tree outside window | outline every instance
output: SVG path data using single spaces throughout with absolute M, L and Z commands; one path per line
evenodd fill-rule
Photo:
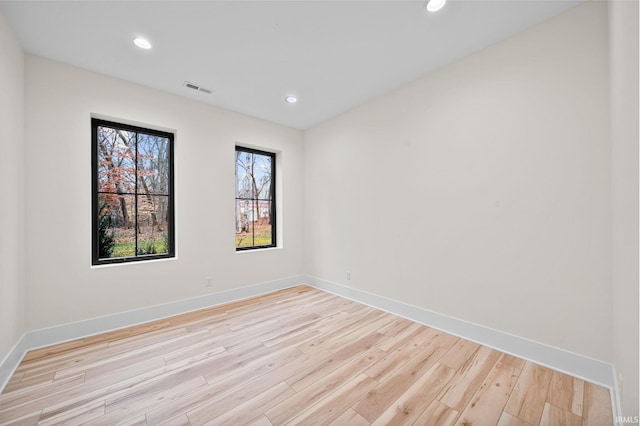
M 236 250 L 243 250 L 276 246 L 275 221 L 275 154 L 250 148 L 236 147 L 235 158 L 235 183 L 236 187 L 235 210 Z
M 112 263 L 174 257 L 173 146 L 173 134 L 96 119 L 92 119 L 93 195 L 93 264 Z

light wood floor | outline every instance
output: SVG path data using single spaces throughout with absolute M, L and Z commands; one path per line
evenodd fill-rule
M 0 425 L 160 425 L 281 425 L 285 424 L 378 425 L 608 425 L 612 424 L 609 390 L 491 349 L 336 296 L 303 286 L 259 297 L 29 352 L 0 396 Z

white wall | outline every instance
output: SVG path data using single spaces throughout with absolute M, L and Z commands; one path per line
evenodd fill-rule
M 0 193 L 2 197 L 0 204 L 0 364 L 25 331 L 25 302 L 23 258 L 24 211 L 23 188 L 24 159 L 23 155 L 24 131 L 24 53 L 0 10 Z
M 363 105 L 305 132 L 305 203 L 306 273 L 322 278 L 609 362 L 612 358 L 610 159 L 608 88 L 607 4 L 589 1 L 561 15 Z
M 31 330 L 197 296 L 213 291 L 226 290 L 300 274 L 302 270 L 302 132 L 256 119 L 33 56 L 26 55 L 26 222 L 26 263 L 28 326 Z M 90 119 L 92 113 L 175 130 L 176 221 L 177 259 L 91 268 L 91 192 Z M 237 142 L 281 152 L 283 207 L 279 213 L 283 223 L 283 248 L 249 253 L 236 253 L 234 244 L 234 147 Z M 213 278 L 214 289 L 205 288 L 205 277 Z
M 638 2 L 620 1 L 611 1 L 609 5 L 611 81 L 612 176 L 613 240 L 613 330 L 614 362 L 617 372 L 623 377 L 622 390 L 622 414 L 626 416 L 637 416 L 639 412 L 638 403 L 638 363 L 640 359 L 638 349 L 639 322 L 638 303 L 638 230 L 638 142 L 639 138 L 638 79 L 638 21 L 639 17 Z

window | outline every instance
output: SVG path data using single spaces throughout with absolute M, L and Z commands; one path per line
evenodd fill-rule
M 174 134 L 96 119 L 92 119 L 92 183 L 93 187 L 92 208 L 92 261 L 94 265 L 175 257 L 174 222 L 173 148 Z
M 235 209 L 236 245 L 236 250 L 243 250 L 261 248 L 276 247 L 275 174 L 275 154 L 248 148 L 236 147 L 235 155 L 236 161 L 235 167 L 236 203 Z

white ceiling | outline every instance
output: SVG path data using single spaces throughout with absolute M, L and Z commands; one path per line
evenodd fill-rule
M 63 62 L 295 128 L 306 129 L 435 69 L 485 47 L 576 5 L 579 1 L 544 0 L 462 1 L 450 0 L 440 12 L 426 13 L 424 1 L 302 1 L 237 1 L 0 1 L 0 6 L 26 52 Z M 144 36 L 154 45 L 150 51 L 143 51 L 131 44 L 135 36 Z M 186 80 L 212 90 L 212 94 L 197 92 L 182 86 Z M 283 99 L 291 93 L 299 98 L 298 104 L 286 104 Z

